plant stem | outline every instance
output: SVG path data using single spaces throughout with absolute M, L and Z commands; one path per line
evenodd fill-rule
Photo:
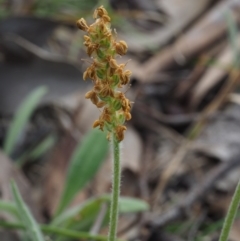
M 116 240 L 116 236 L 118 219 L 118 208 L 119 204 L 120 186 L 121 174 L 120 155 L 120 151 L 119 142 L 114 134 L 113 134 L 112 138 L 113 142 L 113 158 L 114 156 L 113 163 L 113 172 L 112 191 L 112 195 L 110 213 L 110 221 L 109 230 L 108 241 L 114 241 Z
M 229 234 L 234 220 L 236 215 L 240 200 L 240 179 L 237 186 L 233 197 L 226 217 L 224 223 L 221 233 L 219 241 L 227 241 L 228 239 Z

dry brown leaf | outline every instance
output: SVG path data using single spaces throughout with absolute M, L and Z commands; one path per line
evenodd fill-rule
M 234 53 L 231 47 L 227 46 L 220 54 L 216 59 L 216 66 L 211 67 L 202 77 L 194 88 L 192 93 L 192 97 L 190 101 L 190 105 L 192 109 L 195 109 L 202 100 L 206 94 L 210 91 L 210 89 L 217 85 L 228 73 L 234 60 Z M 240 47 L 240 33 L 237 37 L 237 41 Z
M 207 60 L 213 59 L 221 52 L 226 45 L 226 42 L 221 42 L 210 49 L 208 49 L 200 54 L 198 62 L 194 67 L 193 69 L 186 78 L 185 77 L 183 81 L 180 81 L 175 91 L 175 92 L 174 96 L 178 99 L 188 99 L 189 95 L 194 87 L 199 81 L 205 72 L 208 67 L 205 63 L 209 61 Z
M 216 41 L 225 33 L 226 29 L 226 21 L 224 13 L 229 9 L 233 11 L 239 19 L 239 12 L 240 2 L 237 0 L 229 0 L 227 1 L 222 1 L 209 12 L 202 18 L 183 36 L 178 39 L 174 44 L 155 55 L 145 63 L 142 67 L 142 71 L 138 73 L 138 77 L 141 81 L 146 82 L 150 82 L 154 80 L 158 74 L 157 73 L 163 70 L 171 64 L 178 61 L 179 57 L 185 62 L 189 60 L 191 57 Z
M 200 135 L 196 140 L 193 149 L 196 151 L 204 153 L 209 156 L 216 158 L 220 160 L 230 160 L 235 155 L 239 152 L 240 140 L 239 141 L 240 131 L 239 123 L 240 121 L 240 107 L 237 105 L 231 105 L 226 108 L 221 114 L 211 120 L 207 125 Z
M 224 177 L 224 179 L 218 181 L 216 184 L 217 189 L 223 192 L 227 192 L 226 193 L 233 189 L 234 186 L 235 188 L 239 180 L 240 174 L 240 169 L 235 169 L 231 171 Z
M 129 31 L 129 33 L 124 33 L 124 37 L 120 34 L 119 38 L 124 39 L 128 44 L 130 50 L 133 51 L 140 52 L 153 47 L 154 46 L 160 48 L 165 44 L 171 39 L 177 35 L 192 21 L 199 16 L 208 5 L 212 1 L 210 0 L 195 1 L 189 0 L 181 0 L 179 4 L 179 0 L 172 0 L 170 1 L 166 0 L 164 1 L 160 1 L 160 9 L 163 8 L 166 14 L 170 16 L 168 20 L 164 24 L 162 28 L 160 26 L 156 29 L 152 31 L 149 31 L 145 34 L 134 33 L 133 31 Z M 161 17 L 159 14 L 159 20 Z

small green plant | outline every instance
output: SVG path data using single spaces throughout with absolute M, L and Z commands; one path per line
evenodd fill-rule
M 118 64 L 114 57 L 117 55 L 125 55 L 127 51 L 127 45 L 125 41 L 121 41 L 117 42 L 112 32 L 110 24 L 111 20 L 105 8 L 101 6 L 94 11 L 93 18 L 97 20 L 92 25 L 88 26 L 84 18 L 77 21 L 78 28 L 88 33 L 84 37 L 85 41 L 84 44 L 87 48 L 87 54 L 94 59 L 91 66 L 84 72 L 83 79 L 92 79 L 95 87 L 85 95 L 86 98 L 91 100 L 93 104 L 97 106 L 97 108 L 102 109 L 99 119 L 94 122 L 93 127 L 98 127 L 103 131 L 107 131 L 107 140 L 112 140 L 113 150 L 113 171 L 112 194 L 109 231 L 109 241 L 114 241 L 116 238 L 120 190 L 121 167 L 120 162 L 120 149 L 119 144 L 124 138 L 124 133 L 126 129 L 124 125 L 125 121 L 131 119 L 130 111 L 131 107 L 130 101 L 128 100 L 120 90 L 123 86 L 129 83 L 130 79 L 131 71 L 123 69 L 127 64 Z
M 95 85 L 93 89 L 86 94 L 86 98 L 91 100 L 99 109 L 103 108 L 99 119 L 94 122 L 93 127 L 99 127 L 101 131 L 95 129 L 89 132 L 82 142 L 78 145 L 71 158 L 64 188 L 57 210 L 49 225 L 44 225 L 38 224 L 24 202 L 17 188 L 16 184 L 12 183 L 12 190 L 14 198 L 14 202 L 5 202 L 0 200 L 0 210 L 11 214 L 15 222 L 10 222 L 0 221 L 0 226 L 10 229 L 20 229 L 25 230 L 30 240 L 37 241 L 43 241 L 45 233 L 50 234 L 53 240 L 86 239 L 104 241 L 116 241 L 116 233 L 117 229 L 118 213 L 122 213 L 139 212 L 148 210 L 148 205 L 143 201 L 134 198 L 120 197 L 120 178 L 121 174 L 120 157 L 120 143 L 124 138 L 124 132 L 128 129 L 124 125 L 125 121 L 131 119 L 130 111 L 131 107 L 130 102 L 119 89 L 129 82 L 131 73 L 129 70 L 124 70 L 126 64 L 118 64 L 115 59 L 115 55 L 124 55 L 127 50 L 127 44 L 123 41 L 116 42 L 110 27 L 110 18 L 107 12 L 103 7 L 98 7 L 94 13 L 95 23 L 88 26 L 83 18 L 78 21 L 78 27 L 83 30 L 88 32 L 88 36 L 84 36 L 88 55 L 94 57 L 92 65 L 84 72 L 84 79 L 89 78 L 93 80 Z M 113 190 L 112 195 L 103 195 L 92 198 L 74 207 L 68 208 L 71 203 L 78 192 L 82 190 L 86 185 L 94 176 L 104 160 L 108 152 L 108 140 L 112 140 L 114 161 Z M 13 152 L 16 140 L 29 119 L 34 109 L 41 98 L 46 92 L 46 88 L 40 88 L 31 94 L 24 102 L 19 109 L 8 132 L 4 148 L 5 152 L 10 156 Z M 107 209 L 101 226 L 104 227 L 110 222 L 109 236 L 97 235 L 92 235 L 90 231 L 103 205 L 107 204 Z M 27 156 L 35 157 L 42 153 L 53 144 L 53 140 L 50 135 L 37 148 L 30 152 L 26 153 L 17 160 L 20 167 L 25 161 Z

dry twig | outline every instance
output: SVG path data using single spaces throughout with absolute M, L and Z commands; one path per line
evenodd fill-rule
M 159 228 L 165 225 L 170 222 L 183 217 L 187 215 L 191 207 L 197 202 L 198 202 L 203 199 L 206 194 L 209 190 L 213 188 L 216 182 L 217 181 L 224 176 L 230 171 L 240 165 L 240 161 L 239 160 L 240 154 L 238 154 L 230 160 L 226 161 L 226 160 L 220 165 L 208 173 L 202 182 L 198 185 L 192 188 L 189 195 L 185 198 L 179 202 L 179 204 L 165 213 L 161 215 L 155 219 L 147 222 L 147 226 L 149 226 L 155 229 L 155 228 Z

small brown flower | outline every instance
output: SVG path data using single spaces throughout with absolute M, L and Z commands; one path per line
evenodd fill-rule
M 103 22 L 105 23 L 109 23 L 111 20 L 111 18 L 107 15 L 104 14 L 102 17 Z
M 84 41 L 85 39 L 84 44 L 86 47 L 87 47 L 91 45 L 92 44 L 91 41 L 90 37 L 89 37 L 86 35 L 84 35 Z
M 82 30 L 84 31 L 88 31 L 89 27 L 86 22 L 84 18 L 82 18 L 78 20 L 77 23 L 77 27 Z
M 99 17 L 102 17 L 104 15 L 108 15 L 108 13 L 107 12 L 103 6 L 98 7 L 94 12 L 93 17 L 95 19 Z
M 110 67 L 114 69 L 116 69 L 120 66 L 117 64 L 117 61 L 115 59 L 111 58 L 109 62 Z
M 101 115 L 100 118 L 102 120 L 110 123 L 112 119 L 112 111 L 107 107 L 106 106 L 103 110 Z
M 126 112 L 125 115 L 125 117 L 127 121 L 131 119 L 132 117 L 130 113 L 128 112 Z
M 104 126 L 104 122 L 99 120 L 96 120 L 93 124 L 93 128 L 95 128 L 99 126 L 100 130 L 104 131 L 103 130 Z
M 104 98 L 105 97 L 109 97 L 107 96 L 113 97 L 114 96 L 114 92 L 108 85 L 104 87 L 99 93 L 100 96 Z
M 116 74 L 121 75 L 122 75 L 124 68 L 126 64 L 120 64 L 116 70 L 115 71 Z
M 105 106 L 107 104 L 105 102 L 101 101 L 99 102 L 98 102 L 96 106 L 99 108 L 101 108 Z
M 89 44 L 87 47 L 87 53 L 89 56 L 90 58 L 92 54 L 95 50 L 99 49 L 98 48 L 98 45 L 96 44 Z
M 96 73 L 95 72 L 95 68 L 92 64 L 92 66 L 88 67 L 86 70 L 83 75 L 83 79 L 85 80 L 89 78 L 91 79 L 95 78 Z
M 127 45 L 125 41 L 119 41 L 119 42 L 115 44 L 115 48 L 117 53 L 122 56 L 123 55 L 125 55 L 127 51 L 128 46 Z
M 131 106 L 129 100 L 125 98 L 126 99 L 122 99 L 122 107 L 123 111 L 127 112 L 128 111 L 129 111 Z
M 93 104 L 97 105 L 99 101 L 98 97 L 96 93 L 92 91 L 93 93 L 91 97 L 90 96 L 90 100 L 91 100 Z M 85 95 L 85 97 L 86 97 L 86 96 Z
M 95 81 L 94 91 L 97 93 L 100 93 L 103 87 L 103 86 L 100 81 L 96 80 L 98 81 Z
M 106 25 L 105 26 L 104 22 L 100 22 L 99 25 L 99 32 L 103 33 L 104 36 L 105 32 L 107 32 Z
M 91 41 L 90 37 L 86 35 L 84 35 L 84 40 L 87 41 Z
M 85 95 L 85 98 L 88 99 L 89 99 L 95 94 L 94 91 L 90 90 L 92 91 L 88 91 Z
M 127 128 L 125 126 L 119 125 L 121 126 L 117 126 L 115 131 L 116 135 L 117 138 L 119 142 L 123 140 L 124 138 L 124 132 Z
M 120 75 L 121 83 L 121 84 L 125 85 L 129 83 L 131 74 L 131 71 L 128 70 L 124 72 Z

